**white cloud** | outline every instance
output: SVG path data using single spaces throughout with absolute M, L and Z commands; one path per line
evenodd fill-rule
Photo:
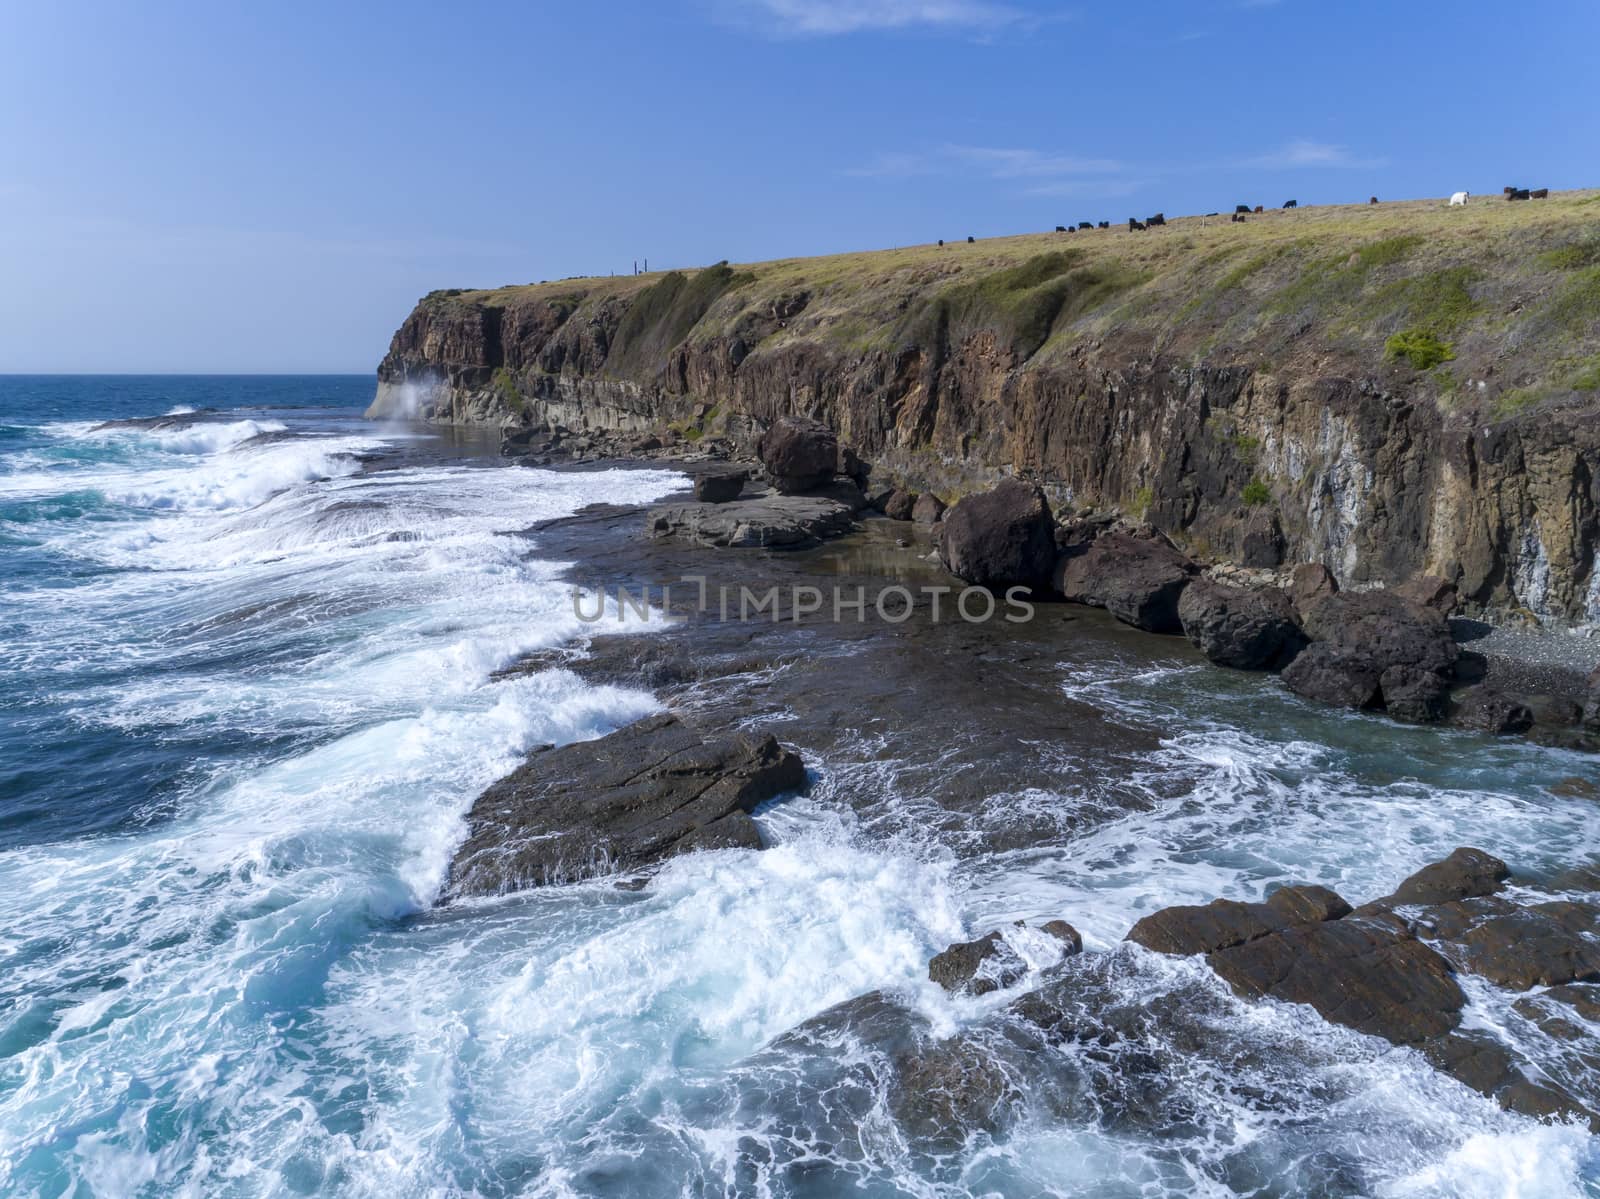
M 923 28 L 976 31 L 984 34 L 1031 22 L 1034 18 L 1026 10 L 995 0 L 732 0 L 730 12 L 772 33 L 787 36 L 827 36 L 876 31 Z
M 1383 159 L 1357 158 L 1346 146 L 1301 139 L 1292 141 L 1275 151 L 1240 160 L 1238 166 L 1267 169 L 1327 168 L 1369 168 L 1383 165 Z

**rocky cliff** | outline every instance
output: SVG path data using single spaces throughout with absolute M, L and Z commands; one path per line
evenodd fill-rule
M 1524 204 L 1487 201 L 1462 211 L 1430 202 L 1261 214 L 1240 225 L 1218 216 L 1181 219 L 1147 231 L 1097 230 L 640 276 L 430 294 L 404 322 L 380 368 L 372 415 L 511 425 L 542 424 L 753 436 L 783 414 L 823 419 L 890 477 L 948 498 L 1010 472 L 1036 477 L 1059 503 L 1117 505 L 1149 519 L 1196 553 L 1258 565 L 1322 560 L 1347 584 L 1393 582 L 1420 570 L 1453 578 L 1469 608 L 1524 611 L 1555 622 L 1600 621 L 1600 193 L 1576 192 Z

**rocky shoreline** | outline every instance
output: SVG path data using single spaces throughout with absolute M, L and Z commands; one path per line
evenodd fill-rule
M 1322 703 L 1487 733 L 1528 734 L 1570 748 L 1594 748 L 1596 674 L 1555 662 L 1474 652 L 1471 622 L 1451 624 L 1452 589 L 1428 577 L 1388 590 L 1342 592 L 1328 571 L 1244 572 L 1195 563 L 1149 527 L 1098 512 L 1057 519 L 1037 487 L 1012 481 L 936 513 L 899 489 L 872 487 L 869 470 L 831 440 L 831 457 L 812 445 L 809 471 L 790 470 L 800 451 L 739 461 L 729 445 L 657 445 L 630 451 L 603 440 L 575 453 L 583 467 L 636 459 L 683 467 L 702 499 L 667 500 L 650 510 L 598 508 L 531 531 L 549 551 L 581 561 L 584 585 L 632 584 L 710 570 L 753 590 L 815 584 L 1028 588 L 1037 616 L 1027 625 L 935 623 L 922 608 L 908 627 L 842 623 L 791 606 L 757 622 L 719 619 L 677 592 L 674 630 L 641 636 L 618 631 L 530 657 L 504 674 L 569 670 L 592 682 L 652 689 L 667 709 L 597 741 L 537 752 L 474 804 L 445 900 L 607 877 L 621 890 L 649 889 L 654 868 L 684 851 L 764 847 L 752 811 L 801 795 L 840 745 L 873 727 L 937 739 L 925 716 L 929 700 L 962 712 L 969 777 L 940 781 L 945 818 L 982 824 L 995 792 L 1029 782 L 1013 746 L 1053 736 L 1062 713 L 1029 697 L 1038 660 L 1062 653 L 1081 621 L 1148 645 L 1191 645 L 1215 667 L 1281 673 L 1288 690 Z M 1156 1132 L 1183 1118 L 1177 1059 L 1211 1037 L 1225 998 L 1305 1006 L 1319 1018 L 1405 1049 L 1514 1113 L 1600 1125 L 1600 1059 L 1581 1048 L 1600 1012 L 1600 877 L 1584 862 L 1564 875 L 1522 878 L 1484 850 L 1460 849 L 1358 907 L 1327 887 L 1283 883 L 1256 901 L 1162 908 L 1134 924 L 1123 945 L 1085 950 L 1076 914 L 992 929 L 934 956 L 928 978 L 955 996 L 1002 1005 L 952 1036 L 938 1036 L 901 996 L 872 992 L 813 1018 L 782 1038 L 783 1045 L 824 1044 L 843 1034 L 883 1054 L 895 1119 L 919 1147 L 937 1154 L 978 1134 L 997 1139 L 1031 1115 Z M 1525 1059 L 1464 1019 L 1475 985 L 1516 993 L 1515 1009 L 1549 1044 L 1573 1046 L 1562 1071 Z M 750 527 L 778 529 L 817 502 L 838 504 L 848 516 L 804 537 L 705 535 L 724 512 Z M 1135 760 L 1155 747 L 1107 725 L 1109 762 Z M 1052 832 L 1007 824 L 998 842 L 1023 848 Z M 1580 774 L 1551 785 L 1595 797 L 1600 789 Z M 1155 999 L 1131 1008 L 1126 994 L 1148 975 Z M 830 433 L 796 422 L 783 436 L 829 442 Z M 1173 983 L 1162 958 L 1205 964 Z M 1516 679 L 1539 681 L 1562 696 L 1509 691 Z

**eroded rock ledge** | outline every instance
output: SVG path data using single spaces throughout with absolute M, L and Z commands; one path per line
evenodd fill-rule
M 521 767 L 483 792 L 468 815 L 470 834 L 453 859 L 446 898 L 500 894 L 525 888 L 570 882 L 647 867 L 680 853 L 715 848 L 762 848 L 760 834 L 750 814 L 759 803 L 804 788 L 807 779 L 799 756 L 769 736 L 738 734 L 706 738 L 670 713 L 644 719 L 597 740 L 535 750 Z
M 1287 886 L 1258 903 L 1226 901 L 1164 909 L 1137 922 L 1128 940 L 1160 955 L 1198 956 L 1241 1000 L 1306 1005 L 1326 1020 L 1422 1053 L 1432 1065 L 1513 1111 L 1541 1118 L 1585 1120 L 1600 1131 L 1600 1055 L 1587 1045 L 1589 1023 L 1600 1016 L 1600 908 L 1560 897 L 1560 879 L 1548 899 L 1521 889 L 1514 898 L 1505 893 L 1507 866 L 1482 850 L 1464 848 L 1406 880 L 1392 894 L 1356 909 L 1328 888 Z M 903 1126 L 928 1149 L 957 1144 L 975 1132 L 1000 1137 L 1037 1105 L 1051 1116 L 1153 1132 L 1188 1119 L 1182 1080 L 1209 1062 L 1247 1061 L 1258 1049 L 1230 1042 L 1235 1025 L 1216 989 L 1161 972 L 1147 954 L 1123 948 L 1079 955 L 1068 945 L 1057 963 L 1032 973 L 1008 946 L 1009 930 L 953 946 L 933 959 L 929 973 L 946 988 L 979 994 L 1023 985 L 1032 988 L 950 1038 L 933 1039 L 925 1022 L 908 1012 L 898 1024 L 887 1018 L 893 999 L 869 995 L 807 1023 L 820 1028 L 845 1023 L 880 1039 L 889 1066 L 891 1103 Z M 1535 1064 L 1484 1031 L 1463 1026 L 1465 973 L 1521 995 L 1510 1006 L 1565 1057 L 1552 1073 L 1549 1056 Z M 1319 1065 L 1311 1045 L 1274 1043 L 1291 1077 Z M 1307 1099 L 1310 1074 L 1280 1095 L 1252 1093 L 1248 1101 L 1263 1109 Z

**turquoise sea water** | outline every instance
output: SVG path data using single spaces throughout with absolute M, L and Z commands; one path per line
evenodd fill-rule
M 1111 1128 L 1032 1122 L 1008 1140 L 933 1162 L 909 1149 L 886 1110 L 870 1056 L 785 1049 L 782 1034 L 839 1001 L 885 987 L 949 1032 L 983 1018 L 1004 1000 L 952 1000 L 926 984 L 926 959 L 950 941 L 1010 919 L 1071 913 L 1094 951 L 1109 952 L 1136 917 L 1168 903 L 1257 895 L 1274 878 L 1322 881 L 1363 898 L 1460 843 L 1481 844 L 1528 870 L 1551 870 L 1600 853 L 1595 802 L 1553 793 L 1549 784 L 1594 766 L 1571 755 L 1318 713 L 1255 679 L 1117 651 L 1060 682 L 1128 723 L 1161 731 L 1161 750 L 1122 780 L 1075 775 L 1067 733 L 1059 793 L 995 796 L 995 804 L 1069 813 L 1111 786 L 1153 797 L 1082 836 L 968 859 L 939 844 L 864 830 L 839 800 L 872 761 L 821 763 L 814 793 L 762 815 L 773 849 L 679 860 L 638 895 L 595 884 L 440 910 L 431 907 L 472 797 L 534 745 L 593 736 L 655 709 L 650 694 L 588 685 L 562 671 L 494 680 L 496 667 L 581 632 L 555 563 L 521 529 L 596 501 L 645 502 L 680 485 L 669 471 L 563 473 L 500 469 L 493 456 L 422 430 L 361 421 L 372 380 L 364 378 L 0 378 L 0 1194 L 13 1195 L 1115 1195 L 1236 1193 L 1239 1155 L 1267 1164 L 1260 1194 L 1291 1194 L 1308 1161 L 1350 1185 L 1326 1193 L 1595 1195 L 1600 1162 L 1587 1131 L 1509 1116 L 1402 1051 L 1326 1026 L 1305 1010 L 1237 1005 L 1227 1038 L 1275 1046 L 1316 1074 L 1315 1103 L 1291 1098 L 1302 1084 L 1240 1053 L 1195 1065 L 1193 1128 L 1157 1142 Z M 1475 989 L 1471 1019 L 1513 1040 L 1526 1037 L 1504 996 Z M 1270 1118 L 1240 1095 L 1289 1095 Z

